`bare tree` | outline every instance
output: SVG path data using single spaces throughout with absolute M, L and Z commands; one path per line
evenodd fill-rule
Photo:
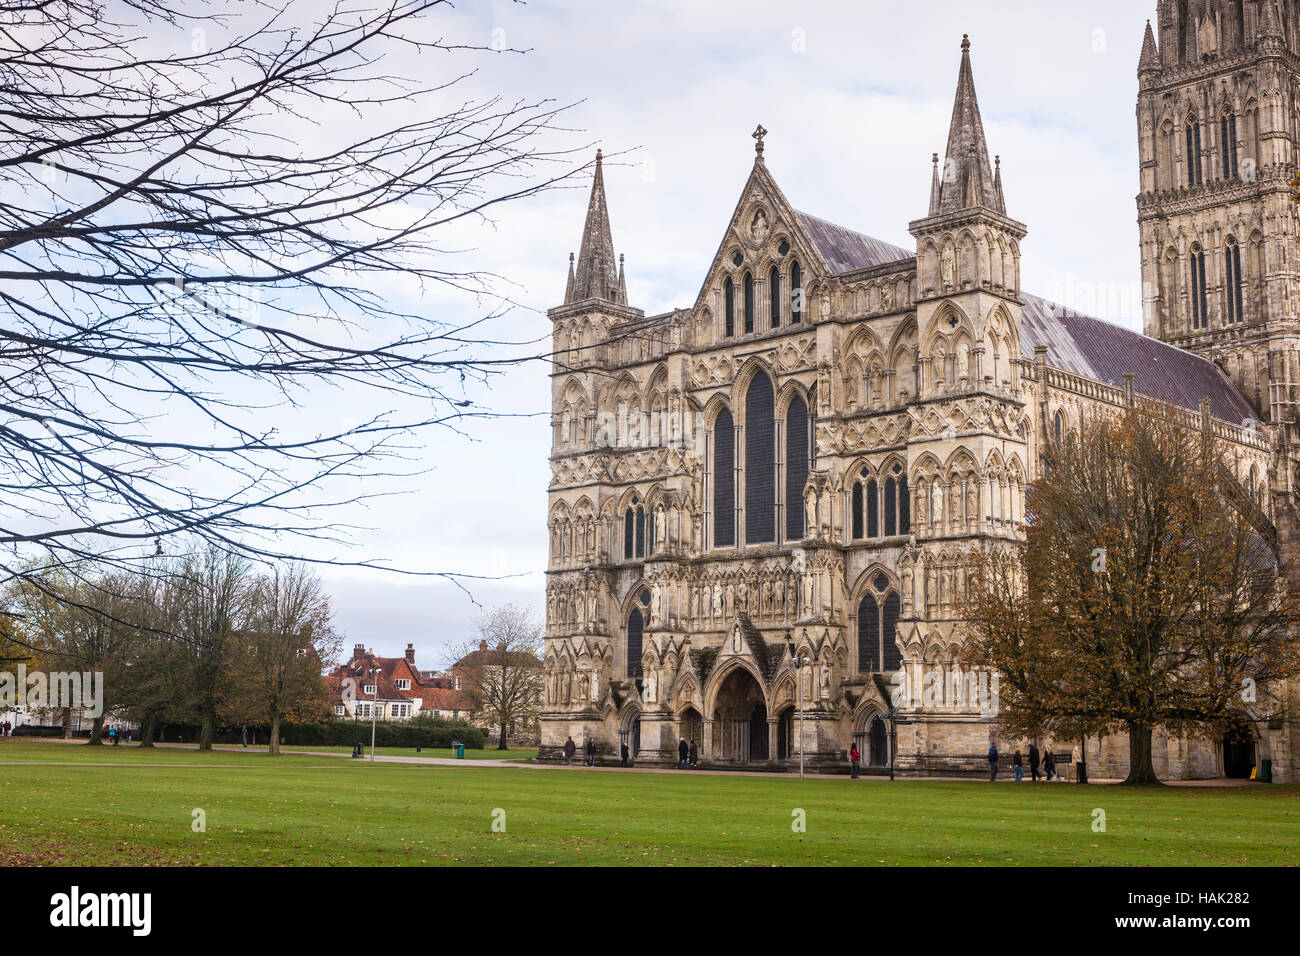
M 544 687 L 544 676 L 542 667 L 543 629 L 530 612 L 512 605 L 505 605 L 485 614 L 479 623 L 480 642 L 466 644 L 453 652 L 451 668 L 454 675 L 461 678 L 461 687 L 473 703 L 475 719 L 489 728 L 497 728 L 499 750 L 507 750 L 507 736 L 513 730 L 532 729 L 536 724 L 542 703 Z
M 481 414 L 464 392 L 466 381 L 485 381 L 533 347 L 493 340 L 488 324 L 505 306 L 482 305 L 458 321 L 401 306 L 400 287 L 488 294 L 496 278 L 470 269 L 451 252 L 451 230 L 575 176 L 572 149 L 551 142 L 563 108 L 545 99 L 470 98 L 459 94 L 477 58 L 502 52 L 440 38 L 442 0 L 359 0 L 358 4 L 242 3 L 227 14 L 183 12 L 162 0 L 15 0 L 0 7 L 0 359 L 0 480 L 6 491 L 0 542 L 17 555 L 0 573 L 20 577 L 33 551 L 52 567 L 89 559 L 125 562 L 160 550 L 169 536 L 194 537 L 232 553 L 275 560 L 310 549 L 314 560 L 376 565 L 324 552 L 350 531 L 320 511 L 375 495 L 375 477 L 410 477 L 412 449 L 425 429 L 462 429 Z M 346 393 L 358 420 L 325 431 L 296 417 L 322 390 Z

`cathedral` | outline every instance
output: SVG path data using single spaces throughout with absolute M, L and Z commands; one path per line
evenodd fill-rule
M 1138 70 L 1139 198 L 1145 336 L 1045 300 L 1020 287 L 1020 261 L 1029 228 L 1007 211 L 1000 158 L 990 154 L 977 101 L 969 39 L 963 39 L 946 154 L 932 156 L 928 204 L 908 227 L 915 243 L 904 249 L 795 208 L 764 162 L 764 128 L 754 131 L 754 163 L 692 305 L 650 317 L 629 303 L 622 255 L 616 257 L 599 151 L 579 252 L 571 256 L 564 304 L 550 310 L 554 348 L 542 760 L 557 759 L 566 740 L 595 740 L 601 762 L 616 759 L 624 743 L 638 764 L 674 764 L 679 740 L 695 741 L 704 766 L 843 772 L 855 743 L 868 770 L 918 776 L 985 773 L 990 741 L 1006 754 L 1029 743 L 997 737 L 996 677 L 961 664 L 960 597 L 980 549 L 1022 539 L 1025 485 L 1034 480 L 1042 452 L 1088 420 L 1147 397 L 1171 404 L 1227 442 L 1240 485 L 1257 501 L 1286 560 L 1298 550 L 1300 270 L 1291 184 L 1300 125 L 1300 0 L 1162 0 L 1144 38 Z M 1166 779 L 1242 776 L 1269 759 L 1274 781 L 1300 781 L 1295 686 L 1263 688 L 1219 740 L 1156 733 L 1155 770 Z M 1126 737 L 1083 742 L 1090 775 L 1108 777 L 1127 773 Z M 1067 755 L 1079 742 L 1038 741 Z

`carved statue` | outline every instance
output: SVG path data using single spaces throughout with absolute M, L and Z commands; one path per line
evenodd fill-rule
M 811 616 L 813 613 L 814 591 L 814 574 L 810 571 L 803 574 L 803 610 L 804 616 Z
M 662 603 L 662 595 L 660 586 L 656 582 L 651 590 L 650 619 L 656 623 L 661 623 Z
M 944 288 L 953 286 L 955 275 L 955 256 L 952 247 L 946 247 L 941 256 L 941 277 Z
M 643 686 L 643 698 L 646 703 L 654 703 L 656 699 L 657 688 L 656 683 L 656 678 L 653 671 L 646 676 Z
M 893 309 L 894 301 L 894 291 L 892 286 L 884 286 L 881 291 L 881 301 L 882 311 L 888 312 Z
M 959 381 L 967 381 L 969 378 L 969 347 L 964 343 L 957 349 L 957 376 Z

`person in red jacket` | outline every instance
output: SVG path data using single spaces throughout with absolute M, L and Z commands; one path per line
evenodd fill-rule
M 859 776 L 859 772 L 861 756 L 856 744 L 852 744 L 850 752 L 851 770 L 851 778 L 856 780 Z

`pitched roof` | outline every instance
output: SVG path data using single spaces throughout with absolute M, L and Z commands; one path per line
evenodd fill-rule
M 914 257 L 916 253 L 835 224 L 807 213 L 796 211 L 798 221 L 834 274 L 838 274 L 906 260 Z
M 1021 349 L 1023 357 L 1032 359 L 1036 345 L 1046 345 L 1048 365 L 1123 388 L 1125 372 L 1134 374 L 1134 387 L 1137 393 L 1196 411 L 1202 398 L 1210 398 L 1212 416 L 1235 424 L 1255 417 L 1250 405 L 1218 366 L 1206 359 L 1160 341 L 1025 293 L 1021 327 Z

